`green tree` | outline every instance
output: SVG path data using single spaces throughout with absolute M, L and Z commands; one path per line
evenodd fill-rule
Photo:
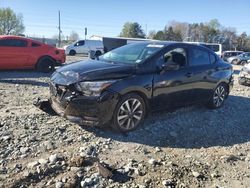
M 25 28 L 23 24 L 23 19 L 22 14 L 16 14 L 12 9 L 8 8 L 0 8 L 0 34 L 3 35 L 8 35 L 13 34 L 15 35 L 23 33 Z
M 158 40 L 165 40 L 165 35 L 163 31 L 159 31 L 154 35 L 153 39 Z
M 165 40 L 170 41 L 182 41 L 181 33 L 179 32 L 174 32 L 173 28 L 171 25 L 170 27 L 166 28 L 168 27 L 165 27 Z
M 136 22 L 126 22 L 123 27 L 122 32 L 120 34 L 121 37 L 136 38 L 145 38 L 145 34 L 142 29 L 140 25 Z
M 238 35 L 237 41 L 237 45 L 238 43 L 237 48 L 240 50 L 246 51 L 248 49 L 247 45 L 248 41 L 248 37 L 246 33 L 247 32 L 243 32 L 239 37 Z

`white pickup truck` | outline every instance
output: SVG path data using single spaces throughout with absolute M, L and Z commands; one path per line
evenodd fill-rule
M 77 54 L 87 54 L 91 51 L 95 51 L 97 56 L 98 56 L 104 53 L 104 51 L 103 42 L 100 40 L 79 40 L 67 46 L 64 46 L 65 51 L 66 55 L 71 55 L 73 56 Z

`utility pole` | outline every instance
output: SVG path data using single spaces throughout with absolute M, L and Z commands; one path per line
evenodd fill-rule
M 146 40 L 148 38 L 147 25 L 146 23 L 145 27 L 146 33 L 145 32 L 146 36 Z
M 58 45 L 60 48 L 61 44 L 61 23 L 60 10 L 59 10 L 58 14 L 59 12 L 59 26 L 58 27 L 59 31 L 59 35 L 58 40 L 59 38 Z
M 85 27 L 85 39 L 86 41 L 87 31 L 87 27 Z

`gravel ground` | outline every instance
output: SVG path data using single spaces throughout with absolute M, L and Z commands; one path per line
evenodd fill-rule
M 223 108 L 216 110 L 209 110 L 202 106 L 195 106 L 184 108 L 171 112 L 156 113 L 149 116 L 143 127 L 126 135 L 122 135 L 103 129 L 79 126 L 57 116 L 50 116 L 31 105 L 38 98 L 49 98 L 48 82 L 50 74 L 39 73 L 32 71 L 0 71 L 0 187 L 54 187 L 58 188 L 65 187 L 118 187 L 129 188 L 166 187 L 171 188 L 198 187 L 227 188 L 250 187 L 250 87 L 237 85 L 237 77 L 240 67 L 235 65 L 235 86 Z M 69 57 L 67 61 L 71 62 L 87 58 L 86 57 Z

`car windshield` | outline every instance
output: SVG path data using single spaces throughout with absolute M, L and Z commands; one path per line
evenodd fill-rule
M 136 43 L 132 44 L 126 45 L 111 51 L 107 53 L 102 56 L 100 56 L 100 60 L 111 62 L 125 63 L 132 64 L 136 64 L 140 63 L 151 56 L 158 51 L 164 47 L 165 46 L 161 44 L 157 44 L 139 43 Z

